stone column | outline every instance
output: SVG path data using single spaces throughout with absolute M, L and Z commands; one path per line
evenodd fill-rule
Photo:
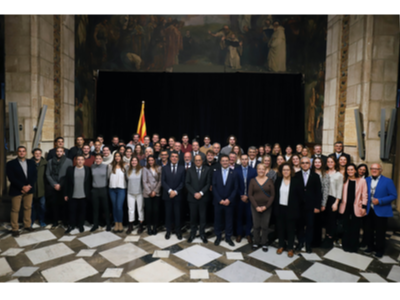
M 340 78 L 339 73 L 340 67 L 341 53 L 342 23 L 343 16 L 337 15 L 329 15 L 328 18 L 327 47 L 325 84 L 324 105 L 323 141 L 323 153 L 327 155 L 333 152 L 333 148 L 337 134 L 337 128 L 338 110 L 339 102 L 337 101 L 339 97 L 339 90 Z

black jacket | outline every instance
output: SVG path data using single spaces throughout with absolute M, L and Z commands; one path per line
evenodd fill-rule
M 315 209 L 321 209 L 321 202 L 322 196 L 321 181 L 319 175 L 315 173 L 310 171 L 306 186 L 304 186 L 303 171 L 301 170 L 296 173 L 295 177 L 297 176 L 300 182 L 301 187 L 303 191 L 302 195 L 301 208 L 310 211 Z
M 289 190 L 289 194 L 287 210 L 288 218 L 291 219 L 296 219 L 300 216 L 299 212 L 302 199 L 302 186 L 297 175 L 291 178 Z M 280 195 L 280 190 L 281 184 L 283 180 L 283 177 L 277 177 L 275 184 L 275 192 L 274 211 L 278 218 L 280 215 L 279 205 Z
M 65 182 L 64 195 L 68 197 L 68 199 L 72 199 L 73 192 L 74 188 L 74 172 L 76 167 L 70 166 L 67 170 L 65 178 Z M 85 170 L 84 189 L 85 194 L 86 198 L 90 198 L 91 189 L 92 185 L 92 181 L 91 168 L 86 166 L 83 166 Z
M 27 177 L 26 177 L 22 168 L 19 162 L 18 158 L 17 158 L 6 163 L 6 173 L 10 183 L 9 196 L 15 196 L 22 195 L 22 187 L 27 185 L 31 185 L 32 187 L 28 194 L 34 193 L 34 188 L 37 178 L 37 170 L 35 162 L 29 159 L 26 159 L 27 165 Z
M 187 198 L 188 202 L 195 202 L 200 201 L 194 198 L 194 194 L 201 191 L 203 194 L 202 198 L 199 200 L 206 201 L 209 199 L 209 195 L 211 182 L 211 170 L 209 167 L 202 165 L 201 170 L 200 181 L 198 178 L 197 170 L 195 165 L 191 165 L 193 166 L 186 171 L 185 184 L 186 188 L 188 192 Z

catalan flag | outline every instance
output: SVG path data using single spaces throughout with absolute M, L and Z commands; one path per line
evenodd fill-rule
M 140 139 L 139 139 L 143 144 L 144 140 L 144 137 L 147 135 L 145 118 L 144 111 L 145 103 L 143 100 L 142 102 L 141 112 L 140 115 L 137 129 L 137 133 L 140 135 Z

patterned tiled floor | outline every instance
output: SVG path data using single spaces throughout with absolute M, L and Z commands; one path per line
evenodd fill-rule
M 285 251 L 281 256 L 275 253 L 277 244 L 273 244 L 266 253 L 259 249 L 254 251 L 245 240 L 234 247 L 223 244 L 215 247 L 212 234 L 207 245 L 198 241 L 190 244 L 186 241 L 188 233 L 184 234 L 184 240 L 178 240 L 174 234 L 169 241 L 164 239 L 165 232 L 161 232 L 156 236 L 148 236 L 146 232 L 139 236 L 135 233 L 128 236 L 124 233 L 116 234 L 100 230 L 94 233 L 86 232 L 65 236 L 63 227 L 52 230 L 38 227 L 34 233 L 24 233 L 18 238 L 13 238 L 8 231 L 9 224 L 0 224 L 0 282 L 181 282 L 343 282 L 400 282 L 400 232 L 387 232 L 387 249 L 384 257 L 380 259 L 365 255 L 360 250 L 358 254 L 344 252 L 340 247 L 328 249 L 315 248 L 312 255 L 304 253 L 297 254 L 292 258 L 288 258 Z M 91 225 L 87 224 L 86 231 Z

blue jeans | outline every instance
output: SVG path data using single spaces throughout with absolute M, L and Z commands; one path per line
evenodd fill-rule
M 45 196 L 43 196 L 39 198 L 33 198 L 32 205 L 31 223 L 33 224 L 37 217 L 39 220 L 40 225 L 44 224 L 45 210 L 45 206 L 46 202 L 45 200 Z
M 116 188 L 109 188 L 109 193 L 111 200 L 113 208 L 114 222 L 118 222 L 122 223 L 123 221 L 123 206 L 126 195 L 126 189 Z

